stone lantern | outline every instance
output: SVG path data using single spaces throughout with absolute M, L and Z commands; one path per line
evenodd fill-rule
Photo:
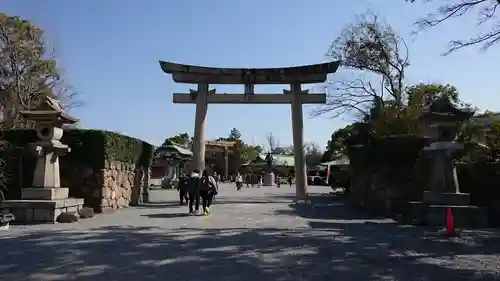
M 16 216 L 16 220 L 24 222 L 55 222 L 58 215 L 63 212 L 76 212 L 83 206 L 83 199 L 73 198 L 68 198 L 69 192 L 69 187 L 60 187 L 59 157 L 71 151 L 69 147 L 60 141 L 63 134 L 62 126 L 65 124 L 74 124 L 79 120 L 66 114 L 58 101 L 49 97 L 45 97 L 43 101 L 35 108 L 25 111 L 21 111 L 22 117 L 27 120 L 35 121 L 35 129 L 39 139 L 36 142 L 28 144 L 28 148 L 36 158 L 36 166 L 34 171 L 32 187 L 21 190 L 21 200 L 13 200 L 5 201 L 5 206 Z
M 427 128 L 427 132 L 430 142 L 428 146 L 424 147 L 424 151 L 432 160 L 433 166 L 431 179 L 429 184 L 430 191 L 426 193 L 429 196 L 445 193 L 459 193 L 459 187 L 454 160 L 454 155 L 456 151 L 463 149 L 463 144 L 455 141 L 457 136 L 460 124 L 468 120 L 473 116 L 474 112 L 470 110 L 462 110 L 453 105 L 447 97 L 442 97 L 431 104 L 424 112 L 422 119 Z
M 463 144 L 455 141 L 459 130 L 460 124 L 470 119 L 474 113 L 472 110 L 456 108 L 447 97 L 442 97 L 431 104 L 424 112 L 421 119 L 429 137 L 430 144 L 423 148 L 424 156 L 431 160 L 430 176 L 423 195 L 423 200 L 420 205 L 421 209 L 419 221 L 429 225 L 445 225 L 447 208 L 452 208 L 456 225 L 465 227 L 482 226 L 488 223 L 484 210 L 475 206 L 470 205 L 470 194 L 460 192 L 458 178 L 454 158 L 455 153 L 459 150 L 463 149 Z
M 20 112 L 24 119 L 35 121 L 36 126 L 35 129 L 39 140 L 30 144 L 29 150 L 36 155 L 36 166 L 33 178 L 33 188 L 23 190 L 23 199 L 60 199 L 68 197 L 69 188 L 61 188 L 60 184 L 59 161 L 59 157 L 71 151 L 68 146 L 59 142 L 63 134 L 62 126 L 65 124 L 74 124 L 79 120 L 66 114 L 65 114 L 62 107 L 58 101 L 47 96 L 44 101 L 36 108 L 31 110 Z

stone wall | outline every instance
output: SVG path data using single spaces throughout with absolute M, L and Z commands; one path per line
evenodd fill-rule
M 136 169 L 135 164 L 115 161 L 105 161 L 104 169 L 99 170 L 95 170 L 90 167 L 78 165 L 61 165 L 61 177 L 62 185 L 70 188 L 70 197 L 84 198 L 85 202 L 84 205 L 92 208 L 97 212 L 103 212 L 112 211 L 140 203 L 141 186 L 148 186 L 148 179 L 142 169 Z
M 129 206 L 132 199 L 132 190 L 134 186 L 139 189 L 141 184 L 142 178 L 138 176 L 141 175 L 140 171 L 136 171 L 134 164 L 127 163 L 106 161 L 105 168 L 102 172 L 103 180 L 103 184 L 101 189 L 100 200 L 101 198 L 100 206 L 102 210 L 111 209 L 113 210 Z

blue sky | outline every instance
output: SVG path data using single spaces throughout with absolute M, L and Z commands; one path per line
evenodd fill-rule
M 473 17 L 452 21 L 414 37 L 410 36 L 413 21 L 432 10 L 431 6 L 411 5 L 402 0 L 368 0 L 346 1 L 320 0 L 154 0 L 146 1 L 120 0 L 52 1 L 6 0 L 0 2 L 0 10 L 10 15 L 16 15 L 34 22 L 46 31 L 48 41 L 56 46 L 61 65 L 65 67 L 70 82 L 79 92 L 86 105 L 71 112 L 81 119 L 84 127 L 116 131 L 160 145 L 166 137 L 182 132 L 193 133 L 195 105 L 172 104 L 172 92 L 186 91 L 196 85 L 175 84 L 170 77 L 161 71 L 158 63 L 160 59 L 189 64 L 224 67 L 275 67 L 318 63 L 323 62 L 329 45 L 343 27 L 354 19 L 356 14 L 369 10 L 375 11 L 396 29 L 408 41 L 412 64 L 407 75 L 411 83 L 433 82 L 454 84 L 460 91 L 462 98 L 483 109 L 500 110 L 500 104 L 497 100 L 500 83 L 497 72 L 500 55 L 500 45 L 483 54 L 474 47 L 445 57 L 441 56 L 449 39 L 472 36 L 476 29 Z M 247 143 L 264 144 L 266 134 L 272 131 L 283 145 L 292 143 L 290 105 L 210 105 L 208 113 L 207 139 L 226 136 L 232 127 L 238 127 Z M 353 120 L 348 116 L 332 120 L 326 117 L 312 118 L 304 117 L 305 140 L 324 146 L 333 131 Z M 221 92 L 240 92 L 244 87 L 214 85 Z M 256 92 L 281 92 L 282 87 L 256 86 Z

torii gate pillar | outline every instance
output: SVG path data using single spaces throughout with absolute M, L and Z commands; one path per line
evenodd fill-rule
M 193 161 L 194 167 L 192 167 L 193 170 L 196 169 L 201 173 L 205 170 L 205 132 L 206 128 L 207 102 L 207 97 L 209 93 L 209 84 L 198 84 L 198 88 L 197 91 L 192 91 L 190 95 L 195 95 L 196 108 L 195 117 L 195 124 L 193 140 Z
M 303 103 L 301 97 L 303 94 L 307 94 L 308 91 L 302 91 L 301 84 L 290 84 L 290 91 L 284 90 L 284 93 L 293 95 L 291 106 L 292 127 L 293 133 L 293 141 L 295 164 L 296 193 L 296 200 L 307 200 L 307 177 L 304 148 L 303 127 L 303 112 L 302 107 Z

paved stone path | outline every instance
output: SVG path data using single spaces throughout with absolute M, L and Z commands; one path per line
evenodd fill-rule
M 498 280 L 500 241 L 498 233 L 487 231 L 466 232 L 464 239 L 445 240 L 434 233 L 418 228 L 400 226 L 387 219 L 369 217 L 348 209 L 330 196 L 320 195 L 331 190 L 326 187 L 313 187 L 314 196 L 312 205 L 297 205 L 292 203 L 293 187 L 234 190 L 234 185 L 224 185 L 209 217 L 186 217 L 187 207 L 177 205 L 177 195 L 174 191 L 152 190 L 152 199 L 158 201 L 146 207 L 129 208 L 113 214 L 103 215 L 73 224 L 42 225 L 26 227 L 17 225 L 7 232 L 0 232 L 0 280 L 69 280 L 88 281 L 115 280 L 123 281 L 156 280 L 252 281 L 299 280 L 471 280 Z

